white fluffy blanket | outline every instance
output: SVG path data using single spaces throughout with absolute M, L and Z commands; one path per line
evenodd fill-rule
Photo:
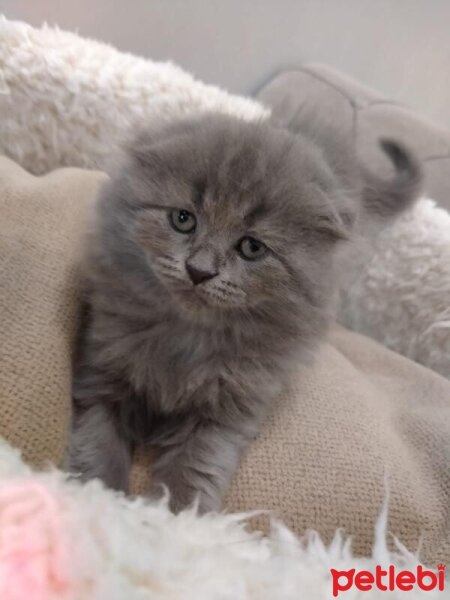
M 174 516 L 164 504 L 146 504 L 142 499 L 130 500 L 103 488 L 97 480 L 84 485 L 68 480 L 58 471 L 36 474 L 23 464 L 18 453 L 0 439 L 0 599 L 6 600 L 325 600 L 333 598 L 333 580 L 331 569 L 342 571 L 352 569 L 375 572 L 376 565 L 415 572 L 419 562 L 399 545 L 397 553 L 389 553 L 385 541 L 385 513 L 380 517 L 371 558 L 357 558 L 352 555 L 351 542 L 338 533 L 328 548 L 314 532 L 299 540 L 282 525 L 274 523 L 271 535 L 266 537 L 244 531 L 246 515 L 211 514 L 199 517 L 193 509 Z M 387 593 L 373 587 L 372 591 L 360 591 L 355 586 L 337 595 L 345 600 L 404 598 L 404 591 Z M 438 588 L 424 593 L 416 584 L 407 596 L 412 600 L 420 598 L 432 600 L 446 597 Z M 338 581 L 344 588 L 349 580 L 343 575 Z
M 340 319 L 349 328 L 376 339 L 388 347 L 450 378 L 450 215 L 445 209 L 437 207 L 434 201 L 423 198 L 412 209 L 401 216 L 378 236 L 363 269 L 352 279 L 348 288 L 343 290 L 340 308 Z
M 157 63 L 120 52 L 109 46 L 49 27 L 35 29 L 23 23 L 11 22 L 0 18 L 0 107 L 1 121 L 0 152 L 9 156 L 33 173 L 39 174 L 64 165 L 103 168 L 108 161 L 112 151 L 125 135 L 130 125 L 139 120 L 170 119 L 177 115 L 209 110 L 219 110 L 248 119 L 266 118 L 270 112 L 256 101 L 229 94 L 213 86 L 203 84 L 181 69 L 169 63 Z M 393 349 L 450 377 L 450 215 L 427 200 L 422 200 L 414 210 L 404 216 L 384 233 L 376 246 L 365 270 L 345 292 L 340 317 L 348 327 L 371 336 Z

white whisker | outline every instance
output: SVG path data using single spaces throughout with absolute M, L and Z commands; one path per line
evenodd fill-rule
M 221 304 L 228 305 L 240 305 L 240 300 L 238 295 L 233 296 L 233 295 L 226 293 L 217 293 L 217 288 L 214 288 L 214 290 L 210 290 L 205 288 L 203 291 L 203 295 L 207 296 L 217 302 Z
M 233 289 L 225 287 L 220 284 L 217 284 L 213 289 L 225 295 L 231 297 L 229 298 L 243 299 L 247 296 L 246 295 L 243 291 L 236 287 L 236 289 Z
M 241 293 L 241 289 L 235 284 L 229 281 L 221 281 L 219 285 L 233 290 L 237 290 Z

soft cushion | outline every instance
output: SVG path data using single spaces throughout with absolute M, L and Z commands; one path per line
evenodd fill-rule
M 2 158 L 0 162 L 0 434 L 22 450 L 26 460 L 41 465 L 48 461 L 59 464 L 64 450 L 70 413 L 70 366 L 71 344 L 76 327 L 77 301 L 77 267 L 86 211 L 103 176 L 98 173 L 68 169 L 40 178 L 33 177 L 9 160 Z
M 229 506 L 240 511 L 257 507 L 271 509 L 298 533 L 316 527 L 329 542 L 337 526 L 353 536 L 355 552 L 367 554 L 373 542 L 374 524 L 387 494 L 389 510 L 388 530 L 400 539 L 410 550 L 419 551 L 425 561 L 446 560 L 450 557 L 450 524 L 448 520 L 450 497 L 450 383 L 441 377 L 368 339 L 340 328 L 334 328 L 321 349 L 313 366 L 299 367 L 296 377 L 278 403 L 264 430 L 245 458 L 229 496 Z
M 270 107 L 274 116 L 282 121 L 295 131 L 298 116 L 305 108 L 320 116 L 324 125 L 329 117 L 339 125 L 344 135 L 355 140 L 358 156 L 372 169 L 379 169 L 380 175 L 388 165 L 377 143 L 380 138 L 390 138 L 402 141 L 416 152 L 424 162 L 426 179 L 426 193 L 444 207 L 450 210 L 450 130 L 438 126 L 424 118 L 410 107 L 400 104 L 361 84 L 350 77 L 326 65 L 318 64 L 309 64 L 298 68 L 279 73 L 260 90 L 257 96 L 260 101 Z
M 388 347 L 434 370 L 450 380 L 450 213 L 430 199 L 423 198 L 409 211 L 404 214 L 382 232 L 367 251 L 369 255 L 364 268 L 349 275 L 349 285 L 342 288 L 339 315 L 341 322 L 347 327 L 382 342 Z
M 218 111 L 248 119 L 258 119 L 268 115 L 269 111 L 256 101 L 228 93 L 215 86 L 201 82 L 179 67 L 169 62 L 156 62 L 121 52 L 106 44 L 86 39 L 71 33 L 47 26 L 37 29 L 24 23 L 9 21 L 0 17 L 0 113 L 2 117 L 2 134 L 0 138 L 0 153 L 10 157 L 34 174 L 41 174 L 62 166 L 97 168 L 104 169 L 117 146 L 128 134 L 128 129 L 139 122 L 169 121 L 179 116 L 207 110 Z
M 362 337 L 335 327 L 321 348 L 313 365 L 299 367 L 298 372 L 247 454 L 226 500 L 228 510 L 269 509 L 299 533 L 314 527 L 328 540 L 339 526 L 354 536 L 356 552 L 367 554 L 372 546 L 374 525 L 387 489 L 389 498 L 389 530 L 411 550 L 417 550 L 422 535 L 421 558 L 430 563 L 450 560 L 448 509 L 450 498 L 449 462 L 450 456 L 450 382 Z M 87 219 L 103 174 L 72 169 L 58 171 L 40 179 L 31 176 L 7 159 L 0 159 L 0 269 L 2 286 L 0 320 L 0 434 L 22 450 L 32 464 L 61 463 L 67 434 L 70 405 L 70 352 L 77 319 L 78 282 L 77 269 Z M 143 451 L 133 475 L 135 491 L 146 487 L 149 459 Z M 261 517 L 255 526 L 266 526 Z

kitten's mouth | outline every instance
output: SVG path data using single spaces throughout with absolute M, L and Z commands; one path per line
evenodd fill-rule
M 198 306 L 205 307 L 209 306 L 207 299 L 203 294 L 199 293 L 195 287 L 189 287 L 183 290 L 177 290 L 176 294 L 180 297 L 181 301 L 186 302 L 190 306 Z
M 182 289 L 172 290 L 172 292 L 175 296 L 178 303 L 191 312 L 200 312 L 203 314 L 207 311 L 217 313 L 217 311 L 229 310 L 233 307 L 233 303 L 229 301 L 229 299 L 222 295 L 211 290 L 197 286 L 193 286 Z
M 179 306 L 186 309 L 191 313 L 196 311 L 203 313 L 208 310 L 216 312 L 222 310 L 227 310 L 237 307 L 242 307 L 244 299 L 242 291 L 237 288 L 233 283 L 224 281 L 217 282 L 210 287 L 209 282 L 194 285 L 181 274 L 174 262 L 165 257 L 158 260 L 158 273 L 165 286 Z
M 221 312 L 219 306 L 211 301 L 207 294 L 192 287 L 181 289 L 171 290 L 173 299 L 180 311 L 185 314 L 188 319 L 201 322 L 208 323 L 216 320 L 219 312 Z

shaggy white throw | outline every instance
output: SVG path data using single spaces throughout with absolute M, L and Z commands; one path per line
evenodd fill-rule
M 397 553 L 389 553 L 385 541 L 386 510 L 380 517 L 371 558 L 356 558 L 352 555 L 351 542 L 339 533 L 327 548 L 313 531 L 299 540 L 282 525 L 275 523 L 269 537 L 244 531 L 246 515 L 210 514 L 198 517 L 193 508 L 174 516 L 164 503 L 145 503 L 142 499 L 128 500 L 121 495 L 105 489 L 97 480 L 84 485 L 66 479 L 61 472 L 34 473 L 22 462 L 17 452 L 0 439 L 0 598 L 7 600 L 316 600 L 327 600 L 333 598 L 331 569 L 344 570 L 350 569 L 375 571 L 375 565 L 415 571 L 419 562 L 399 545 Z M 360 591 L 354 587 L 337 596 L 346 600 L 404 598 L 404 592 Z M 425 592 L 415 588 L 407 596 L 412 600 L 423 598 L 430 600 L 447 597 L 437 589 Z
M 377 237 L 361 272 L 350 283 L 349 287 L 343 290 L 340 308 L 340 319 L 349 328 L 376 339 L 388 347 L 450 378 L 450 215 L 445 209 L 437 207 L 433 200 L 422 198 L 412 209 L 401 216 Z
M 81 38 L 74 34 L 45 26 L 38 30 L 19 22 L 10 22 L 0 16 L 0 105 L 1 123 L 0 152 L 9 156 L 31 173 L 41 174 L 61 166 L 73 166 L 104 169 L 112 153 L 131 127 L 139 121 L 169 121 L 182 115 L 211 110 L 232 114 L 245 119 L 263 118 L 271 114 L 256 101 L 229 94 L 219 88 L 199 82 L 186 72 L 171 63 L 158 63 L 120 52 L 105 44 Z
M 246 119 L 266 118 L 271 112 L 255 101 L 229 94 L 213 86 L 203 84 L 181 69 L 169 63 L 157 63 L 120 52 L 105 44 L 81 38 L 73 34 L 45 26 L 39 29 L 0 18 L 0 107 L 1 121 L 0 152 L 9 156 L 33 173 L 40 174 L 64 165 L 103 168 L 131 125 L 140 120 L 169 120 L 179 115 L 208 110 L 224 111 Z M 348 327 L 371 336 L 393 349 L 433 369 L 450 378 L 450 215 L 427 200 L 422 200 L 414 210 L 404 216 L 384 233 L 372 252 L 367 269 L 346 289 L 340 317 Z

